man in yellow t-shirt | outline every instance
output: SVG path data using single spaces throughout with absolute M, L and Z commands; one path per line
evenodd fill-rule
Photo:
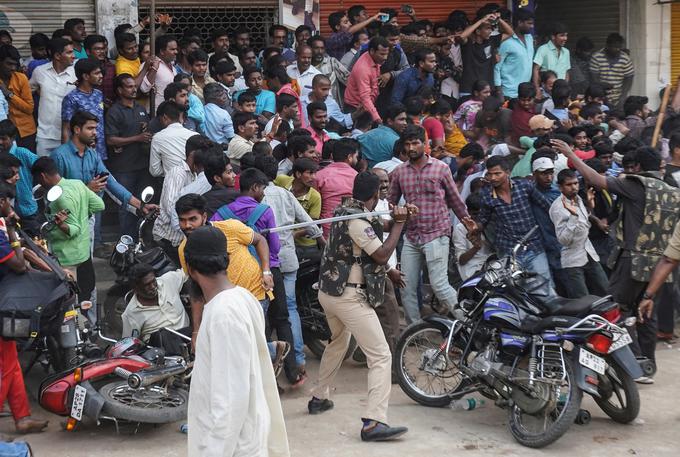
M 125 74 L 123 73 L 130 74 L 134 79 L 139 73 L 141 65 L 138 53 L 138 45 L 135 35 L 128 33 L 123 33 L 118 36 L 116 42 L 118 53 L 118 57 L 116 60 L 115 67 L 116 75 Z
M 272 300 L 273 280 L 269 266 L 269 248 L 264 237 L 237 220 L 227 220 L 209 223 L 223 232 L 227 241 L 227 252 L 229 256 L 229 265 L 227 269 L 227 277 L 233 284 L 243 287 L 252 293 L 261 303 L 268 299 Z M 205 198 L 197 194 L 187 194 L 178 199 L 175 206 L 179 221 L 180 228 L 187 237 L 195 229 L 208 224 Z M 197 333 L 200 326 L 203 310 L 203 304 L 192 300 L 191 307 L 193 328 L 192 341 Z M 184 250 L 186 242 L 186 237 L 177 248 L 182 269 L 187 272 Z M 251 244 L 255 247 L 260 263 L 255 258 L 247 249 Z

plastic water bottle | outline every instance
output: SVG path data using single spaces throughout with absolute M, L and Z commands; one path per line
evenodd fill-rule
M 181 433 L 186 434 L 188 433 L 188 424 L 186 423 L 180 425 L 179 430 Z
M 486 405 L 486 400 L 482 398 L 474 398 L 464 398 L 452 401 L 450 405 L 450 409 L 455 410 L 465 410 L 467 411 L 481 408 Z

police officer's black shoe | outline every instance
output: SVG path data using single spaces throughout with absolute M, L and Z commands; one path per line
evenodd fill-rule
M 362 441 L 389 441 L 398 438 L 403 435 L 408 431 L 408 427 L 390 427 L 389 425 L 376 421 L 368 421 L 364 419 L 364 426 L 361 431 L 361 437 Z
M 334 406 L 333 402 L 328 399 L 320 399 L 313 397 L 308 404 L 308 408 L 309 414 L 314 415 L 322 413 L 333 408 Z

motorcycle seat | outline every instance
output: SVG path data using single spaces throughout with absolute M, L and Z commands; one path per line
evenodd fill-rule
M 587 295 L 580 298 L 574 299 L 559 297 L 554 298 L 545 303 L 550 315 L 579 316 L 584 315 L 592 309 L 594 303 L 601 299 L 601 297 L 592 295 Z

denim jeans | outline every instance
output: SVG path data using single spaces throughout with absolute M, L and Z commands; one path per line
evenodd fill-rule
M 534 273 L 548 280 L 549 280 L 549 290 L 547 291 L 547 298 L 556 297 L 555 286 L 550 271 L 548 259 L 545 252 L 537 253 L 533 251 L 526 251 L 523 253 L 518 255 L 517 258 L 520 264 L 525 271 Z
M 271 360 L 274 361 L 274 360 L 276 356 L 276 346 L 274 342 L 268 341 L 267 344 Z M 263 311 L 265 318 L 265 322 L 269 305 L 269 300 L 270 299 L 266 298 L 260 301 Z
M 141 198 L 141 193 L 144 187 L 151 184 L 151 180 L 147 169 L 125 172 L 114 172 L 113 174 L 117 181 L 137 198 Z M 119 211 L 119 219 L 121 234 L 132 236 L 136 241 L 138 237 L 138 217 L 127 210 L 128 204 L 121 204 Z
M 402 298 L 407 324 L 420 320 L 420 313 L 418 305 L 418 288 L 420 283 L 423 266 L 423 260 L 426 265 L 431 286 L 435 295 L 439 301 L 450 309 L 454 307 L 457 301 L 457 292 L 448 282 L 449 237 L 442 236 L 424 244 L 415 244 L 405 237 L 401 255 L 401 262 L 402 270 L 405 275 L 406 286 L 402 292 Z
M 305 365 L 304 342 L 302 334 L 301 321 L 297 307 L 296 296 L 296 284 L 297 270 L 294 271 L 283 273 L 283 276 L 289 319 L 293 336 L 295 359 L 297 365 L 301 366 Z

